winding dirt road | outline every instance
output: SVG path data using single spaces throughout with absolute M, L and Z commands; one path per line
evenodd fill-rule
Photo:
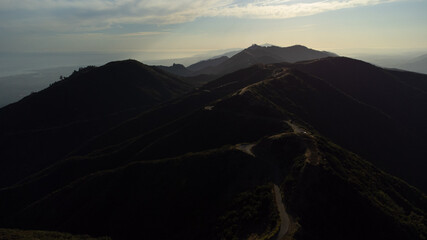
M 290 219 L 288 214 L 287 214 L 285 206 L 284 206 L 282 197 L 280 189 L 276 184 L 274 184 L 273 189 L 275 197 L 275 201 L 277 208 L 279 212 L 280 220 L 280 229 L 278 234 L 277 235 L 276 240 L 280 240 L 285 236 L 289 229 L 290 223 Z M 252 152 L 252 148 L 256 145 L 254 144 L 236 144 L 235 148 L 245 153 L 254 157 L 256 157 L 254 153 Z M 294 132 L 300 132 L 307 133 L 297 126 L 291 124 L 289 125 L 293 128 Z
M 290 223 L 290 219 L 285 209 L 285 207 L 283 203 L 280 188 L 276 185 L 274 185 L 274 187 L 275 201 L 278 208 L 279 213 L 281 222 L 280 229 L 280 230 L 277 236 L 276 240 L 279 240 L 283 238 L 288 231 Z

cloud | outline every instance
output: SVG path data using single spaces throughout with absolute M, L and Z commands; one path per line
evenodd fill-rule
M 225 16 L 247 18 L 274 19 L 283 19 L 297 17 L 314 15 L 319 13 L 348 8 L 375 5 L 385 3 L 394 2 L 398 0 L 339 0 L 325 1 L 303 2 L 295 0 L 271 0 L 269 1 L 264 1 L 249 3 L 245 5 L 232 5 L 226 8 L 212 11 L 210 15 L 217 16 Z
M 58 31 L 92 31 L 106 29 L 122 24 L 174 24 L 192 21 L 201 17 L 227 17 L 269 19 L 281 19 L 312 15 L 328 11 L 387 3 L 400 0 L 314 0 L 310 1 L 296 0 L 268 0 L 264 1 L 256 0 L 247 1 L 243 0 L 161 0 L 154 1 L 150 0 L 18 0 L 0 0 L 0 26 L 4 27 L 11 26 L 18 28 L 22 27 Z M 11 11 L 15 14 L 4 14 Z

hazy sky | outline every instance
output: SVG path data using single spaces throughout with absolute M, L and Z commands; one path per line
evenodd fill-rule
M 341 50 L 346 51 L 368 49 L 427 49 L 427 0 L 268 0 L 264 1 L 226 0 L 0 0 L 0 52 L 133 52 L 149 58 L 180 57 L 191 55 L 215 49 L 244 48 L 253 43 L 269 43 L 281 46 L 300 44 L 322 50 Z

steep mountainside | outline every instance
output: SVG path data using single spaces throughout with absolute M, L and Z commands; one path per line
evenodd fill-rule
M 0 227 L 50 230 L 110 237 L 114 239 L 333 239 L 425 239 L 427 235 L 426 221 L 427 197 L 423 192 L 427 186 L 424 174 L 427 139 L 424 131 L 427 77 L 419 74 L 385 70 L 362 62 L 346 58 L 326 58 L 318 60 L 296 63 L 259 64 L 227 74 L 173 100 L 158 105 L 83 143 L 65 158 L 22 180 L 18 183 L 0 190 Z M 407 114 L 394 110 L 394 106 Z M 387 173 L 402 177 L 404 181 Z
M 20 178 L 44 167 L 68 153 L 83 142 L 95 136 L 125 120 L 155 105 L 174 98 L 190 90 L 190 85 L 161 71 L 132 60 L 117 62 L 113 62 L 100 67 L 88 67 L 75 72 L 71 76 L 53 84 L 48 88 L 37 93 L 32 94 L 18 102 L 0 109 L 0 143 L 2 147 L 0 151 L 0 187 L 12 183 Z

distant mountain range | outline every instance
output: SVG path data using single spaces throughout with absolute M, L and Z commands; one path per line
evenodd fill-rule
M 427 75 L 384 69 L 364 62 L 298 46 L 286 48 L 253 46 L 232 56 L 209 59 L 187 67 L 176 64 L 168 68 L 147 65 L 131 60 L 110 63 L 100 67 L 84 68 L 44 90 L 0 110 L 0 187 L 0 228 L 35 229 L 105 236 L 115 239 L 368 239 L 425 239 L 427 235 L 427 196 L 427 179 L 425 175 L 427 150 Z M 171 69 L 189 71 L 200 75 L 171 73 Z
M 410 52 L 406 53 L 404 52 L 402 53 L 375 54 L 351 54 L 352 57 L 386 68 L 397 69 L 405 71 L 410 71 L 420 73 L 427 74 L 427 54 L 421 55 L 422 56 L 417 56 L 418 53 Z
M 401 68 L 407 70 L 422 73 L 427 74 L 427 54 L 426 54 L 413 59 L 407 63 L 401 65 Z
M 327 57 L 336 56 L 338 55 L 332 53 L 310 49 L 304 46 L 298 45 L 287 47 L 279 47 L 270 45 L 260 46 L 255 44 L 250 47 L 243 50 L 230 57 L 224 56 L 202 61 L 191 65 L 187 68 L 179 64 L 175 64 L 169 67 L 159 66 L 158 67 L 165 71 L 181 76 L 192 76 L 204 74 L 213 75 L 218 75 L 218 76 L 233 72 L 241 69 L 249 67 L 255 64 L 264 64 L 285 62 L 292 63 L 300 61 L 318 59 Z

